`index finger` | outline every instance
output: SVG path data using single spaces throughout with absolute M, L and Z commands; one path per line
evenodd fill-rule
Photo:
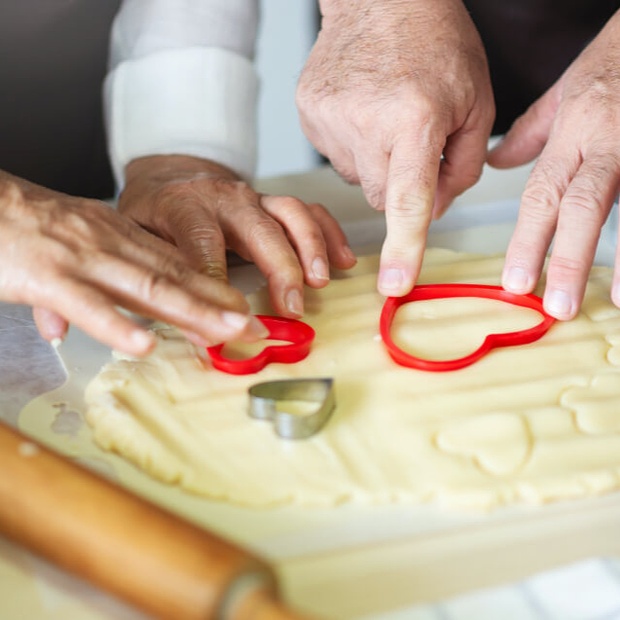
M 413 286 L 420 272 L 436 191 L 443 143 L 435 142 L 431 139 L 421 140 L 416 136 L 406 140 L 402 140 L 395 144 L 391 154 L 388 172 L 385 209 L 387 232 L 381 254 L 378 289 L 381 294 L 388 296 L 401 296 L 407 294 Z

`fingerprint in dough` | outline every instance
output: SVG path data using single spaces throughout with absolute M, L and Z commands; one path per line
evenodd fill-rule
M 566 391 L 562 397 L 562 404 L 575 412 L 575 422 L 581 432 L 591 434 L 614 434 L 620 432 L 620 372 L 610 371 L 596 374 L 588 386 L 582 387 L 576 387 Z
M 513 474 L 521 468 L 526 460 L 531 448 L 531 444 L 527 425 L 522 416 L 510 413 L 495 413 L 448 425 L 438 433 L 437 442 L 439 449 L 451 454 L 462 456 L 470 459 L 484 472 L 494 476 Z

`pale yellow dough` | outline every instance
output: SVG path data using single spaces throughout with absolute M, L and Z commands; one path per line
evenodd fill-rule
M 325 290 L 307 292 L 306 320 L 318 332 L 310 357 L 296 365 L 272 364 L 256 375 L 234 376 L 215 371 L 176 331 L 162 327 L 156 352 L 144 361 L 119 360 L 106 366 L 87 388 L 87 418 L 97 443 L 126 457 L 153 476 L 194 493 L 250 506 L 286 504 L 330 505 L 342 502 L 437 502 L 455 507 L 482 509 L 522 502 L 538 503 L 608 492 L 620 487 L 620 312 L 609 301 L 611 270 L 594 268 L 581 314 L 572 322 L 556 323 L 543 339 L 530 345 L 495 350 L 472 367 L 448 373 L 430 373 L 400 367 L 389 358 L 377 333 L 383 299 L 375 292 L 377 257 L 366 257 L 349 274 L 339 274 Z M 522 329 L 540 321 L 540 314 L 499 302 L 469 299 L 419 302 L 404 307 L 397 316 L 393 337 L 406 349 L 434 359 L 460 357 L 477 347 L 486 333 Z M 278 438 L 269 424 L 247 416 L 248 387 L 257 382 L 288 377 L 324 377 L 334 377 L 337 405 L 333 418 L 321 432 L 308 440 L 289 441 Z M 420 282 L 457 282 L 498 283 L 504 258 L 458 254 L 442 250 L 428 250 Z M 263 293 L 251 298 L 255 312 L 267 311 Z

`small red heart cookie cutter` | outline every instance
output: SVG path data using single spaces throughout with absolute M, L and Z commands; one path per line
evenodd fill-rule
M 448 284 L 438 284 L 418 285 L 408 294 L 402 297 L 390 297 L 385 301 L 380 318 L 380 331 L 383 342 L 393 360 L 403 366 L 416 369 L 436 372 L 457 370 L 473 364 L 494 348 L 527 344 L 538 340 L 549 330 L 555 319 L 544 311 L 542 298 L 532 294 L 520 295 L 508 292 L 500 286 L 477 284 L 452 283 Z M 477 297 L 497 300 L 535 310 L 541 314 L 543 319 L 540 323 L 531 328 L 514 332 L 487 335 L 480 347 L 472 353 L 460 358 L 449 360 L 430 360 L 417 357 L 402 350 L 393 341 L 391 335 L 391 326 L 398 308 L 410 302 L 444 298 L 457 298 L 459 297 Z
M 212 361 L 213 366 L 217 369 L 230 374 L 241 375 L 256 373 L 263 369 L 267 364 L 275 362 L 286 363 L 295 363 L 304 359 L 308 355 L 316 333 L 313 328 L 299 320 L 263 315 L 255 315 L 269 331 L 268 339 L 288 341 L 289 345 L 267 346 L 256 356 L 246 359 L 231 359 L 222 355 L 224 343 L 206 349 Z

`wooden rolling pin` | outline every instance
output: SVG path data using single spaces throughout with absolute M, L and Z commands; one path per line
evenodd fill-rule
M 157 507 L 47 449 L 0 423 L 0 533 L 67 570 L 125 600 L 151 615 L 172 620 L 204 620 L 211 618 L 238 620 L 285 620 L 302 619 L 278 601 L 274 573 L 267 564 L 244 550 Z

